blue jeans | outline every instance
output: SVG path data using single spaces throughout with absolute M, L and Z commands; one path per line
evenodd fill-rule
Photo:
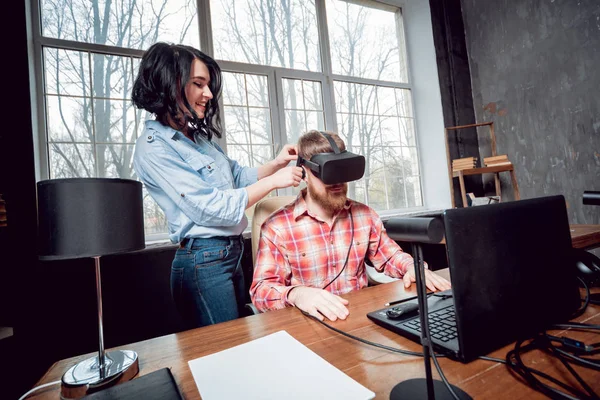
M 243 273 L 241 265 L 244 243 L 241 235 L 230 237 L 219 237 L 200 239 L 190 239 L 183 248 L 178 249 L 172 264 L 171 273 L 171 290 L 174 301 L 179 312 L 183 319 L 187 329 L 218 323 L 238 318 L 243 309 L 245 301 L 245 289 Z

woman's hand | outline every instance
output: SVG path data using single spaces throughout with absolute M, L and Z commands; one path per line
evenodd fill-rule
M 297 145 L 293 144 L 286 144 L 282 149 L 278 155 L 274 160 L 275 164 L 280 168 L 285 167 L 291 161 L 296 160 L 298 156 Z
M 293 167 L 286 167 L 281 169 L 270 176 L 266 179 L 271 179 L 274 189 L 281 189 L 286 188 L 291 186 L 298 187 L 302 179 L 302 167 L 291 166 Z
M 297 146 L 290 144 L 286 144 L 282 149 L 277 157 L 262 166 L 258 167 L 258 173 L 257 175 L 259 180 L 264 178 L 269 177 L 287 166 L 289 162 L 297 159 Z M 278 185 L 277 188 L 281 188 Z

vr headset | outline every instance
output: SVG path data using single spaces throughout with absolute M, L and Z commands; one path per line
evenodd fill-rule
M 320 131 L 320 132 L 330 143 L 333 152 L 315 154 L 308 160 L 298 157 L 296 165 L 300 166 L 304 165 L 312 171 L 316 177 L 320 179 L 325 184 L 329 185 L 348 182 L 357 180 L 363 177 L 365 169 L 365 157 L 345 150 L 341 151 L 333 139 L 330 134 Z M 303 178 L 306 176 L 303 171 Z

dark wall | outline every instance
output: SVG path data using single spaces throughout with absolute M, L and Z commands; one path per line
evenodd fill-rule
M 33 144 L 33 133 L 31 121 L 30 92 L 25 1 L 13 1 L 3 4 L 5 19 L 10 19 L 3 31 L 5 60 L 10 70 L 3 80 L 4 103 L 7 117 L 4 126 L 0 131 L 0 190 L 6 202 L 7 226 L 0 234 L 0 326 L 14 327 L 14 336 L 3 340 L 0 348 L 0 398 L 16 398 L 43 373 L 47 365 L 36 362 L 38 342 L 42 332 L 27 328 L 29 321 L 27 317 L 37 305 L 35 300 L 37 263 L 35 238 L 37 225 L 35 187 L 35 174 Z
M 469 63 L 465 39 L 460 0 L 430 0 L 430 4 L 436 60 L 440 85 L 444 122 L 445 127 L 461 126 L 475 123 L 475 116 L 473 108 L 473 101 Z M 479 147 L 477 131 L 473 127 L 449 132 L 447 145 L 451 159 L 470 157 L 479 157 Z M 465 185 L 467 193 L 472 192 L 478 197 L 483 195 L 482 178 L 478 175 L 465 177 Z M 458 179 L 453 179 L 454 201 L 455 206 L 462 206 L 462 201 Z
M 569 216 L 572 223 L 600 223 L 600 209 L 582 205 L 583 190 L 600 190 L 600 97 L 597 92 L 600 85 L 600 2 L 596 0 L 501 0 L 495 1 L 461 0 L 472 79 L 473 100 L 477 121 L 495 121 L 499 154 L 507 154 L 515 166 L 522 199 L 555 194 L 565 194 L 569 207 Z M 505 177 L 503 184 L 504 193 L 511 195 L 509 182 Z M 490 150 L 483 145 L 480 153 L 489 154 Z

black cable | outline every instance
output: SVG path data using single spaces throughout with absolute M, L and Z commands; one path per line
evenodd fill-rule
M 559 324 L 555 324 L 550 327 L 551 331 L 553 329 L 567 329 L 569 328 L 579 330 L 600 330 L 600 325 L 595 325 L 579 323 L 563 323 Z
M 479 356 L 478 358 L 483 360 L 495 362 L 503 364 L 507 364 L 506 360 L 485 356 Z
M 575 363 L 579 365 L 594 369 L 600 371 L 600 360 L 594 360 L 581 357 L 578 357 L 563 350 L 558 348 L 554 349 L 562 355 L 570 359 Z
M 421 357 L 424 357 L 423 353 L 415 352 L 396 348 L 373 342 L 367 340 L 353 335 L 334 327 L 330 325 L 324 321 L 322 321 L 315 317 L 304 311 L 299 309 L 303 314 L 313 319 L 333 331 L 347 337 L 365 344 L 390 351 L 406 355 Z M 439 357 L 446 357 L 440 354 Z
M 534 389 L 544 394 L 553 399 L 561 399 L 578 400 L 578 398 L 590 398 L 586 394 L 548 375 L 542 373 L 540 376 L 542 376 L 566 390 L 576 395 L 577 397 L 572 396 L 559 390 L 545 384 L 533 376 L 531 369 L 525 365 L 520 357 L 521 350 L 525 350 L 528 351 L 535 348 L 535 338 L 531 343 L 524 347 L 521 347 L 523 341 L 519 341 L 515 344 L 515 348 L 507 354 L 507 366 L 509 367 L 509 371 L 517 373 L 520 376 Z
M 568 363 L 570 362 L 577 363 L 586 367 L 591 367 L 587 363 L 594 364 L 593 361 L 574 356 L 552 345 L 549 338 L 543 333 L 534 338 L 527 346 L 522 346 L 523 341 L 519 341 L 515 344 L 515 348 L 508 353 L 506 359 L 506 363 L 511 373 L 515 373 L 525 380 L 534 389 L 554 399 L 599 399 L 598 395 L 591 389 Z M 525 365 L 521 359 L 520 354 L 534 349 L 537 349 L 553 355 L 560 361 L 582 386 L 589 393 L 585 393 L 578 389 L 570 386 L 549 375 L 543 373 Z M 555 384 L 565 390 L 576 396 L 575 398 L 569 394 L 547 385 L 535 377 L 534 374 L 539 376 Z M 598 365 L 593 365 L 592 368 L 596 369 Z M 555 337 L 550 338 L 561 339 Z
M 446 386 L 449 392 L 455 400 L 460 400 L 460 399 L 457 394 L 453 390 L 451 385 L 445 376 L 438 362 L 437 357 L 435 354 L 435 352 L 431 351 L 431 355 L 435 366 L 443 382 Z M 429 330 L 427 333 L 428 337 L 429 335 Z
M 545 343 L 547 347 L 555 356 L 575 378 L 579 383 L 590 395 L 594 397 L 598 397 L 596 393 L 593 390 L 570 365 L 567 360 L 564 359 L 564 356 L 568 356 L 571 357 L 571 355 L 567 353 L 560 350 L 553 346 L 548 339 Z
M 419 302 L 423 304 L 423 310 L 419 310 L 421 316 L 425 316 L 421 318 L 422 324 L 422 328 L 425 334 L 427 341 L 427 345 L 437 371 L 444 384 L 449 392 L 455 400 L 460 400 L 460 399 L 445 376 L 439 364 L 434 351 L 433 352 L 431 337 L 429 327 L 429 317 L 427 308 L 428 298 L 426 293 L 424 268 L 422 264 L 423 262 L 422 246 L 412 246 L 416 251 L 418 265 L 415 265 L 415 274 L 419 274 L 417 281 L 421 285 L 417 289 L 417 293 L 420 297 Z
M 577 277 L 577 278 L 586 290 L 586 295 L 583 306 L 570 317 L 569 320 L 575 319 L 576 318 L 583 314 L 586 310 L 590 302 L 590 290 L 586 283 L 581 278 Z
M 558 385 L 563 385 L 565 384 L 548 375 L 540 371 L 530 367 L 528 367 L 529 371 L 535 374 L 543 377 L 548 380 L 553 381 Z M 506 360 L 501 359 L 492 357 L 484 356 L 479 356 L 478 359 L 494 362 L 495 362 L 506 365 L 508 364 Z
M 343 267 L 337 275 L 326 285 L 321 289 L 325 289 L 333 283 L 341 274 L 345 269 L 346 268 L 353 243 L 354 235 L 353 217 L 350 208 L 348 210 L 350 216 L 351 230 L 351 242 L 348 248 L 348 250 L 345 262 Z

